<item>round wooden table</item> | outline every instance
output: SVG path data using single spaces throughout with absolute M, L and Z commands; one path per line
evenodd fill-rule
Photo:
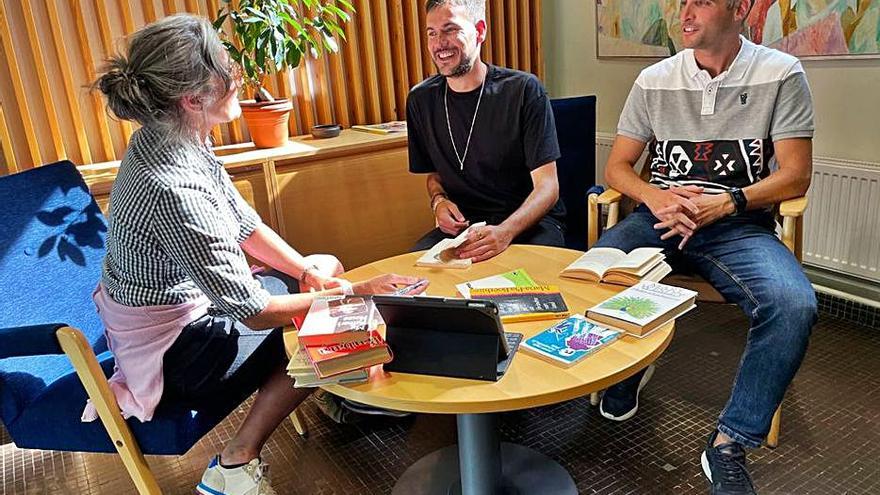
M 624 336 L 592 356 L 569 368 L 554 365 L 518 350 L 506 374 L 496 382 L 385 372 L 378 365 L 372 369 L 369 381 L 358 384 L 324 386 L 325 390 L 342 397 L 374 406 L 409 412 L 457 415 L 458 445 L 439 450 L 419 460 L 404 473 L 395 486 L 394 494 L 447 493 L 483 494 L 507 493 L 576 494 L 577 490 L 571 477 L 558 463 L 527 447 L 499 442 L 493 413 L 544 406 L 580 397 L 606 388 L 632 375 L 657 359 L 671 341 L 675 324 L 668 323 L 644 338 Z M 438 269 L 413 266 L 421 253 L 410 253 L 374 262 L 347 272 L 344 276 L 354 282 L 387 272 L 424 277 L 430 279 L 427 295 L 457 297 L 456 284 L 523 268 L 538 284 L 558 285 L 571 312 L 584 313 L 586 309 L 618 292 L 624 288 L 559 278 L 558 273 L 583 253 L 578 251 L 541 246 L 513 245 L 499 256 L 464 269 Z M 552 325 L 553 320 L 505 324 L 505 331 L 523 333 L 525 340 Z M 295 333 L 287 332 L 285 339 L 295 339 Z

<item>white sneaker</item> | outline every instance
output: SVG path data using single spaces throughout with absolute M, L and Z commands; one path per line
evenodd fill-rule
M 268 474 L 268 465 L 263 463 L 259 458 L 251 460 L 248 464 L 234 468 L 225 468 L 219 464 L 219 455 L 212 459 L 202 477 L 201 482 L 196 486 L 196 491 L 203 495 L 278 495 L 270 485 Z

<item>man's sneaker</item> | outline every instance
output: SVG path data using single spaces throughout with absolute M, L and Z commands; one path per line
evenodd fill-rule
M 318 390 L 313 396 L 314 401 L 320 410 L 328 417 L 337 423 L 342 424 L 354 424 L 362 421 L 370 416 L 385 416 L 397 418 L 401 418 L 411 416 L 411 413 L 380 408 L 344 399 L 323 390 Z
M 639 394 L 651 378 L 654 372 L 655 366 L 652 364 L 629 378 L 607 389 L 603 395 L 599 406 L 600 414 L 606 418 L 616 421 L 624 421 L 634 416 L 638 409 L 638 404 Z
M 268 477 L 268 466 L 259 459 L 254 459 L 242 466 L 231 468 L 226 468 L 220 465 L 218 454 L 209 464 L 196 488 L 197 492 L 203 495 L 278 495 L 270 485 Z
M 746 454 L 744 448 L 739 444 L 734 442 L 722 444 L 712 447 L 717 435 L 717 429 L 709 438 L 706 449 L 701 456 L 701 463 L 704 473 L 710 482 L 710 494 L 715 495 L 756 495 L 756 491 L 746 466 Z
M 403 418 L 411 416 L 413 413 L 382 408 L 365 404 L 347 399 L 341 399 L 341 406 L 346 409 L 355 413 L 366 415 L 391 417 L 396 418 Z

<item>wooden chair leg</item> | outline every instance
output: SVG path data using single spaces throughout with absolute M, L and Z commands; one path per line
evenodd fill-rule
M 600 401 L 599 392 L 592 392 L 590 395 L 590 404 L 593 406 L 598 406 Z
M 781 418 L 781 405 L 777 409 L 772 419 L 771 424 L 770 430 L 765 440 L 765 445 L 770 448 L 776 448 L 778 444 L 779 438 Z
M 300 411 L 297 409 L 291 413 L 289 417 L 293 424 L 295 429 L 300 436 L 304 437 L 308 435 L 307 423 L 304 417 Z
M 60 345 L 71 361 L 110 438 L 113 442 L 137 490 L 140 495 L 161 495 L 161 490 L 126 422 L 123 418 L 107 380 L 92 350 L 81 332 L 70 327 L 62 327 L 56 333 Z

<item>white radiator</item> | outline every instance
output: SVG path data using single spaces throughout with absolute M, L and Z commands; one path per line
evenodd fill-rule
M 805 216 L 804 245 L 803 259 L 805 263 L 880 282 L 880 164 L 821 158 L 815 158 L 811 187 L 808 193 L 809 203 Z
M 809 202 L 804 221 L 804 242 L 803 263 L 880 283 L 880 164 L 814 157 L 813 175 L 810 189 L 808 193 Z M 596 183 L 604 184 L 604 171 L 614 138 L 613 134 L 596 133 Z
M 615 136 L 616 135 L 596 132 L 596 177 L 596 184 L 605 184 L 604 175 L 605 168 Z

